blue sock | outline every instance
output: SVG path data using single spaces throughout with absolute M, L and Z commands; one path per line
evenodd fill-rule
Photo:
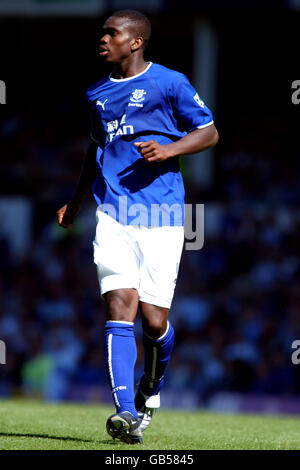
M 149 396 L 157 394 L 163 386 L 165 382 L 165 373 L 170 359 L 174 344 L 174 331 L 172 325 L 168 322 L 168 326 L 166 332 L 162 337 L 156 340 L 151 338 L 144 333 L 143 338 L 143 342 L 145 355 L 144 374 L 140 383 L 141 389 L 144 394 Z
M 105 328 L 105 338 L 104 353 L 106 369 L 112 391 L 113 398 L 117 412 L 129 411 L 138 419 L 138 415 L 134 403 L 134 368 L 137 356 L 137 352 L 135 338 L 133 328 L 133 323 L 123 322 L 107 321 Z

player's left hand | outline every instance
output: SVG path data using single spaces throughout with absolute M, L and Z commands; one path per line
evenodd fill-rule
M 158 161 L 163 161 L 169 158 L 170 156 L 169 151 L 168 153 L 167 145 L 161 145 L 157 142 L 152 140 L 144 142 L 134 142 L 134 144 L 137 148 L 137 149 L 144 158 L 145 160 L 149 162 Z

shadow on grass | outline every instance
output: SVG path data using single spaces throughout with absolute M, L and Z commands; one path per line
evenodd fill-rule
M 58 440 L 68 441 L 83 442 L 98 444 L 111 444 L 113 441 L 109 439 L 103 440 L 95 440 L 65 436 L 55 436 L 47 434 L 22 433 L 2 432 L 0 432 L 0 436 L 13 437 L 21 437 L 36 438 L 40 438 Z M 121 441 L 118 442 L 116 441 L 113 442 L 117 444 L 121 443 Z

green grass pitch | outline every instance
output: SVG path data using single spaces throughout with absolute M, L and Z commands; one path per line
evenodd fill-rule
M 107 417 L 114 412 L 113 407 L 108 407 L 98 404 L 47 404 L 38 400 L 11 399 L 0 401 L 0 450 L 135 450 L 159 450 L 234 449 L 258 449 L 262 450 L 275 449 L 300 449 L 300 418 L 247 415 L 237 415 L 219 414 L 200 411 L 187 412 L 172 410 L 161 410 L 154 415 L 151 425 L 144 434 L 144 443 L 140 445 L 128 445 L 118 440 L 113 441 L 106 432 L 105 425 Z

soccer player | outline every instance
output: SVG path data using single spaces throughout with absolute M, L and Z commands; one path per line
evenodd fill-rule
M 164 384 L 166 370 L 174 344 L 174 332 L 168 316 L 173 296 L 184 240 L 184 188 L 179 166 L 179 156 L 199 152 L 217 144 L 218 136 L 211 113 L 188 80 L 183 74 L 152 62 L 144 62 L 144 50 L 150 38 L 151 26 L 148 19 L 141 13 L 133 10 L 120 10 L 109 17 L 104 24 L 100 41 L 99 54 L 106 63 L 112 64 L 112 73 L 88 89 L 86 93 L 87 104 L 91 120 L 91 141 L 72 200 L 57 211 L 59 226 L 70 228 L 88 191 L 92 188 L 98 206 L 96 212 L 97 224 L 94 244 L 94 260 L 96 264 L 101 294 L 106 304 L 107 320 L 105 328 L 105 363 L 116 411 L 107 421 L 106 428 L 111 436 L 131 444 L 142 442 L 142 433 L 150 423 L 154 409 L 160 407 L 160 390 Z M 144 372 L 134 396 L 134 369 L 137 353 L 133 325 L 139 308 L 141 317 L 145 358 Z

